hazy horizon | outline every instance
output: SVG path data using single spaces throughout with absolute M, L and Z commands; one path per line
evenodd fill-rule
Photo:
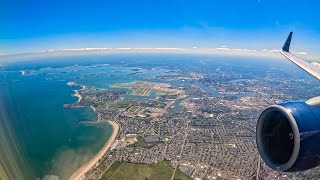
M 233 48 L 262 50 L 263 49 L 280 49 L 288 33 L 294 30 L 294 37 L 292 45 L 292 50 L 305 52 L 313 56 L 319 56 L 320 42 L 320 25 L 316 23 L 317 1 L 302 4 L 298 1 L 274 1 L 254 0 L 243 2 L 233 2 L 230 6 L 230 2 L 215 2 L 207 1 L 200 3 L 193 1 L 186 2 L 181 0 L 155 2 L 151 3 L 147 1 L 130 2 L 124 1 L 90 2 L 83 1 L 71 2 L 56 1 L 36 2 L 14 0 L 16 1 L 4 1 L 0 12 L 0 16 L 2 29 L 0 33 L 0 55 L 4 55 L 39 52 L 43 51 L 79 48 L 102 48 L 106 47 L 115 48 L 131 47 L 136 48 L 172 47 L 189 49 L 193 47 L 204 48 L 214 48 L 225 46 Z

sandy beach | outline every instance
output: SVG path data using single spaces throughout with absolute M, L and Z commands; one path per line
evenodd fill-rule
M 23 71 L 20 71 L 22 76 L 25 76 L 26 75 L 26 71 L 25 70 L 21 70 Z
M 68 82 L 67 85 L 70 86 L 81 86 L 81 89 L 79 90 L 74 90 L 75 94 L 73 94 L 73 96 L 78 97 L 78 101 L 76 102 L 80 102 L 82 98 L 82 97 L 79 92 L 79 91 L 83 91 L 86 87 L 83 85 L 78 85 L 77 83 L 73 82 Z
M 118 132 L 119 132 L 119 125 L 114 121 L 108 120 L 109 124 L 112 126 L 113 130 L 113 131 L 110 137 L 106 143 L 100 151 L 88 162 L 81 167 L 75 172 L 73 174 L 69 179 L 70 180 L 78 180 L 87 172 L 94 166 L 96 165 L 99 160 L 103 158 L 103 157 L 111 147 L 115 140 L 116 140 Z M 86 87 L 82 85 L 81 84 L 82 89 L 78 90 L 74 90 L 75 92 L 76 93 L 72 95 L 79 98 L 77 102 L 80 102 L 82 98 L 82 97 L 79 92 L 80 90 L 84 90 Z M 67 85 L 72 86 L 76 86 L 78 85 L 74 82 L 68 82 Z M 101 117 L 99 113 L 98 114 L 98 122 L 101 121 Z M 96 112 L 96 110 L 93 106 L 89 106 L 94 110 L 92 111 Z
M 78 90 L 75 90 L 76 93 L 72 96 L 78 97 L 78 101 L 76 102 L 80 102 L 82 98 L 83 97 L 79 94 Z
M 78 101 L 76 102 L 80 102 L 82 98 L 82 97 L 79 92 L 79 91 L 83 91 L 86 87 L 82 85 L 81 84 L 81 89 L 79 90 L 75 90 L 76 94 L 75 92 L 74 96 L 78 97 Z
M 98 114 L 98 118 L 97 122 L 98 122 L 102 121 L 102 117 L 100 113 L 97 113 L 95 107 L 94 106 L 90 106 L 90 107 L 94 112 Z
M 107 142 L 104 146 L 98 153 L 97 155 L 92 158 L 92 159 L 77 170 L 69 179 L 70 180 L 78 180 L 87 172 L 94 166 L 95 166 L 100 159 L 103 158 L 103 157 L 111 147 L 115 140 L 116 140 L 118 132 L 119 132 L 119 126 L 117 123 L 117 122 L 109 120 L 108 122 L 109 122 L 113 129 L 113 131 L 110 137 Z

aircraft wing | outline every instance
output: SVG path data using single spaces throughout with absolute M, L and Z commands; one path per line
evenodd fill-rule
M 320 68 L 312 64 L 307 62 L 292 54 L 291 54 L 289 50 L 293 32 L 290 32 L 290 33 L 283 47 L 280 52 L 281 52 L 282 56 L 283 55 L 292 62 L 319 80 L 320 80 Z

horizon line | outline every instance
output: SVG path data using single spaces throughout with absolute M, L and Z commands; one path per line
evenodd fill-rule
M 25 58 L 30 58 L 57 56 L 64 56 L 81 55 L 90 54 L 127 53 L 177 53 L 200 54 L 227 55 L 232 56 L 243 56 L 266 57 L 280 57 L 280 49 L 263 49 L 257 50 L 258 49 L 237 48 L 231 48 L 226 46 L 222 46 L 209 48 L 197 47 L 195 46 L 190 48 L 170 47 L 93 47 L 75 48 L 53 49 L 46 50 L 42 51 L 29 52 L 8 54 L 0 54 L 0 60 L 8 58 L 16 59 Z M 310 55 L 306 52 L 300 51 L 292 51 L 292 53 L 298 55 L 303 56 L 306 60 L 311 61 L 320 61 L 320 57 Z

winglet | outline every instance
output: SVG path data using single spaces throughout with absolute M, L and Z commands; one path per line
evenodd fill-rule
M 287 39 L 282 48 L 283 51 L 288 52 L 289 52 L 290 46 L 291 41 L 293 32 L 290 32 Z

